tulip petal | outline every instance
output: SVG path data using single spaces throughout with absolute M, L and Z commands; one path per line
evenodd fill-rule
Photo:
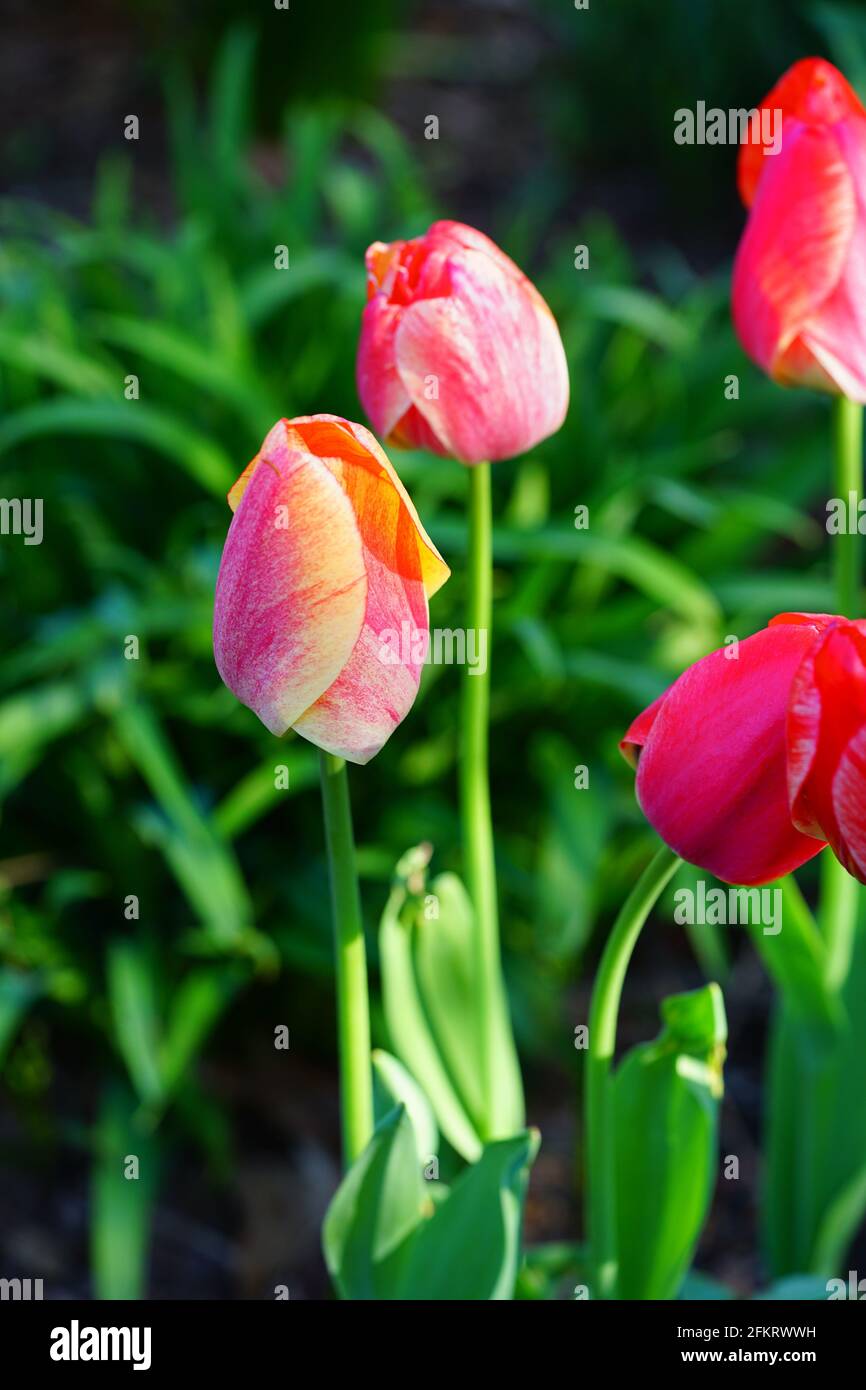
M 451 296 L 417 301 L 405 309 L 395 336 L 397 367 L 414 405 L 449 451 L 466 463 L 500 459 L 518 455 L 559 428 L 566 414 L 568 402 L 568 372 L 558 328 L 545 302 L 524 276 L 518 284 L 497 260 L 479 251 L 464 251 L 450 259 Z
M 357 392 L 366 413 L 384 437 L 389 438 L 398 422 L 411 407 L 411 399 L 396 365 L 394 338 L 404 311 L 404 306 L 390 303 L 383 294 L 376 294 L 364 308 L 356 367 Z
M 391 570 L 367 551 L 368 602 L 363 629 L 346 665 L 332 685 L 294 725 L 296 732 L 331 752 L 361 765 L 369 761 L 381 748 L 411 708 L 417 694 L 428 632 L 427 602 L 420 576 L 413 582 Z
M 856 197 L 856 218 L 843 269 L 836 287 L 804 326 L 800 336 L 804 348 L 811 354 L 839 391 L 862 403 L 866 403 L 866 202 L 862 193 L 866 188 L 866 120 L 861 117 L 839 125 L 835 131 Z
M 638 765 L 640 752 L 646 742 L 658 714 L 668 694 L 667 689 L 636 717 L 619 743 L 619 749 L 626 761 L 635 769 Z
M 857 756 L 854 746 L 866 722 L 866 624 L 839 620 L 826 631 L 818 645 L 804 658 L 792 685 L 788 718 L 788 776 L 789 798 L 793 823 L 808 833 L 829 841 L 840 860 L 849 867 L 849 859 L 839 818 L 840 804 L 844 807 L 847 823 L 856 825 L 856 812 L 845 798 L 840 802 L 836 787 L 843 768 L 846 799 L 855 787 Z M 866 800 L 866 783 L 861 783 L 858 795 Z
M 349 498 L 327 466 L 309 454 L 288 448 L 284 421 L 272 430 L 250 475 L 229 529 L 217 583 L 214 619 L 214 648 L 217 667 L 225 684 L 277 735 L 282 735 L 333 682 L 347 663 L 362 631 L 367 598 L 367 582 L 362 541 Z
M 758 111 L 781 112 L 783 124 L 783 143 L 791 122 L 825 127 L 838 124 L 850 116 L 862 116 L 866 113 L 850 85 L 839 70 L 823 58 L 806 58 L 799 61 L 787 70 L 759 106 Z M 765 156 L 762 142 L 749 139 L 741 144 L 738 157 L 737 177 L 740 194 L 746 206 L 751 206 L 762 175 L 775 155 Z M 763 122 L 757 121 L 757 128 L 763 135 Z
M 793 827 L 788 807 L 785 728 L 789 694 L 796 670 L 815 641 L 815 629 L 804 623 L 775 625 L 740 642 L 736 659 L 728 648 L 711 653 L 684 673 L 665 696 L 647 735 L 638 764 L 636 788 L 641 808 L 660 835 L 678 854 L 728 882 L 749 885 L 767 882 L 794 869 L 820 851 L 822 845 Z
M 296 445 L 314 454 L 338 482 L 348 500 L 361 538 L 367 584 L 363 625 L 351 653 L 336 679 L 293 724 L 296 732 L 329 751 L 357 763 L 365 763 L 375 755 L 408 712 L 416 697 L 429 634 L 427 596 L 437 591 L 450 572 L 424 530 L 413 505 L 388 459 L 369 430 L 336 416 L 299 417 L 289 422 L 289 436 Z
M 816 315 L 840 283 L 851 246 L 857 212 L 853 181 L 833 130 L 790 123 L 781 152 L 767 161 L 734 266 L 732 307 L 735 326 L 745 349 L 765 371 L 780 381 L 795 381 L 835 390 L 837 362 L 836 337 L 821 334 Z M 812 362 L 810 340 L 821 348 L 821 359 Z
M 322 415 L 294 418 L 289 424 L 298 443 L 320 457 L 342 484 L 352 504 L 364 544 L 391 568 L 413 580 L 418 577 L 418 563 L 427 598 L 432 597 L 450 576 L 450 570 L 424 528 L 412 501 L 386 454 L 370 431 L 363 426 L 336 416 Z
M 862 883 L 866 883 L 866 727 L 851 740 L 841 759 L 833 781 L 832 794 L 835 820 L 838 827 L 839 839 L 831 845 L 843 865 Z

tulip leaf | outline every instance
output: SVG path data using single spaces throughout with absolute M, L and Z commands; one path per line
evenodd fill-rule
M 156 992 L 153 970 L 142 946 L 137 941 L 120 939 L 111 943 L 108 953 L 108 992 L 114 1020 L 114 1032 L 128 1072 L 140 1100 L 147 1104 L 156 1104 L 162 1099 L 163 1085 L 159 1057 L 160 1019 L 157 1011 Z
M 617 1294 L 620 1298 L 673 1299 L 683 1285 L 707 1213 L 716 1173 L 716 1138 L 726 1027 L 722 994 L 715 983 L 697 991 L 668 997 L 660 1008 L 664 1026 L 656 1040 L 632 1048 L 614 1074 L 614 1109 L 616 1142 L 615 1183 L 619 1264 Z
M 380 1121 L 370 1142 L 344 1178 L 328 1210 L 323 1227 L 323 1247 L 327 1266 L 341 1298 L 355 1300 L 396 1299 L 404 1247 L 422 1218 L 426 1197 L 416 1147 L 415 1133 L 406 1108 L 400 1104 Z
M 792 875 L 771 886 L 781 892 L 781 921 L 769 931 L 765 925 L 756 924 L 749 927 L 753 942 L 765 966 L 795 1017 L 830 1033 L 841 1025 L 844 1014 L 837 996 L 827 984 L 826 948 L 812 915 Z
M 523 1205 L 529 1169 L 540 1143 L 536 1130 L 486 1145 L 477 1163 L 467 1166 L 450 1189 L 423 1180 L 416 1145 L 416 1134 L 406 1106 L 401 1103 L 379 1121 L 371 1141 L 344 1178 L 328 1210 L 323 1229 L 323 1247 L 328 1268 L 341 1298 L 355 1300 L 445 1300 L 502 1301 L 513 1297 L 518 1266 Z
M 58 396 L 8 414 L 0 425 L 0 455 L 23 442 L 42 437 L 79 435 L 126 439 L 141 443 L 173 459 L 204 489 L 221 496 L 233 482 L 236 471 L 221 448 L 194 430 L 179 418 L 141 400 L 131 402 Z
M 378 1048 L 372 1055 L 374 1078 L 374 1103 L 377 1122 L 401 1103 L 405 1106 L 415 1134 L 418 1158 L 422 1168 L 437 1156 L 439 1135 L 433 1110 L 422 1089 L 398 1059 Z
M 493 1052 L 495 1068 L 487 1095 L 482 1087 L 482 993 L 478 983 L 474 918 L 471 903 L 460 880 L 454 874 L 441 874 L 428 887 L 425 880 L 426 850 L 409 851 L 398 866 L 396 883 L 381 923 L 380 946 L 385 1011 L 394 1049 L 427 1094 L 445 1137 L 470 1162 L 479 1155 L 482 1136 L 502 1137 L 520 1130 L 524 1121 L 522 1084 L 503 990 L 492 1012 L 497 1039 Z
M 430 905 L 435 904 L 435 915 L 428 918 L 423 911 L 418 914 L 413 939 L 416 976 L 439 1052 L 465 1108 L 477 1127 L 483 1125 L 484 1100 L 479 1061 L 481 1040 L 473 1031 L 479 1024 L 475 986 L 476 969 L 473 953 L 474 917 L 471 903 L 463 885 L 454 873 L 442 873 L 430 884 Z
M 404 879 L 398 877 L 382 917 L 379 940 L 384 1011 L 391 1040 L 396 1053 L 426 1093 L 442 1132 L 457 1151 L 469 1161 L 474 1161 L 482 1151 L 478 1132 L 463 1103 L 438 1046 L 423 1001 L 414 960 L 413 939 L 418 914 L 423 911 L 423 901 L 418 895 L 409 893 Z M 399 867 L 408 868 L 410 856 L 404 856 Z
M 431 1217 L 417 1228 L 408 1252 L 401 1284 L 401 1297 L 406 1300 L 499 1301 L 512 1299 L 518 1267 L 523 1206 L 529 1169 L 539 1148 L 538 1131 L 528 1130 L 510 1138 L 487 1144 L 479 1160 L 466 1169 L 452 1186 L 446 1200 L 437 1205 Z
M 140 1300 L 146 1296 L 147 1272 L 150 1229 L 159 1176 L 160 1152 L 158 1136 L 140 1124 L 135 1098 L 125 1086 L 111 1082 L 105 1087 L 94 1137 L 95 1150 L 91 1183 L 91 1264 L 95 1298 L 102 1300 Z M 134 1176 L 127 1169 L 132 1157 L 138 1163 Z
M 825 1277 L 810 1275 L 792 1275 L 775 1282 L 765 1289 L 754 1295 L 754 1301 L 826 1301 L 828 1296 L 827 1283 Z
M 860 915 L 849 973 L 840 990 L 842 1022 L 832 1033 L 808 1026 L 794 1014 L 786 998 L 774 1019 L 770 1042 L 770 1102 L 767 1108 L 767 1169 L 762 1207 L 764 1244 L 770 1269 L 776 1278 L 806 1270 L 835 1275 L 866 1212 L 866 1112 L 862 1102 L 866 1081 L 866 1014 L 861 1003 L 866 994 L 866 900 L 861 893 Z

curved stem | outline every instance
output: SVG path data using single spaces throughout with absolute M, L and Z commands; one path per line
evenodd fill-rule
M 619 1005 L 627 967 L 642 928 L 657 899 L 681 862 L 673 851 L 662 844 L 640 878 L 621 909 L 605 945 L 593 989 L 590 1009 L 585 1098 L 587 1223 L 596 1297 L 609 1298 L 614 1295 L 617 1273 L 616 1217 L 614 1187 L 615 1142 L 611 1067 L 615 1050 Z
M 344 1164 L 347 1169 L 366 1146 L 373 1129 L 373 1113 L 368 990 L 365 943 L 355 861 L 355 852 L 347 774 L 344 760 L 322 751 L 320 755 L 321 784 L 334 926 L 342 1132 Z
M 480 1042 L 486 1133 L 483 1138 L 496 1137 L 493 1117 L 498 1037 L 497 1022 L 506 1006 L 502 978 L 494 848 L 488 768 L 489 676 L 490 635 L 492 623 L 492 516 L 490 463 L 482 463 L 468 468 L 470 486 L 467 633 L 467 643 L 474 632 L 478 650 L 488 658 L 476 666 L 465 665 L 462 687 L 459 768 L 462 833 L 468 892 L 474 908 L 476 923 L 475 939 L 481 1035 Z

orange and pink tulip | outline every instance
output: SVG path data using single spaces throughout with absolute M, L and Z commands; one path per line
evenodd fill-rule
M 827 61 L 811 58 L 796 63 L 778 82 L 760 106 L 782 112 L 781 150 L 768 155 L 760 143 L 744 142 L 739 151 L 738 182 L 741 196 L 750 213 L 734 266 L 732 303 L 735 328 L 746 351 L 766 373 L 783 384 L 810 386 L 866 403 L 866 111 L 842 74 Z
M 424 640 L 407 643 L 399 658 L 383 658 L 382 634 L 391 631 L 429 634 L 428 599 L 447 580 L 450 571 L 426 534 L 411 501 L 383 450 L 366 428 L 329 414 L 278 421 L 228 496 L 234 514 L 223 551 L 215 598 L 214 649 L 219 675 L 240 701 L 253 710 L 272 733 L 282 735 L 290 728 L 324 750 L 363 765 L 377 753 L 411 708 L 418 690 Z
M 483 233 L 454 221 L 439 221 L 414 240 L 372 244 L 367 253 L 368 291 L 357 360 L 357 379 L 360 398 L 378 434 L 394 445 L 427 450 L 471 464 L 518 456 L 559 429 L 568 410 L 569 388 L 566 361 L 558 327 L 546 302 L 513 262 Z

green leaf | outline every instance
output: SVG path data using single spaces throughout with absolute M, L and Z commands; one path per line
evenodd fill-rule
M 477 1129 L 484 1124 L 484 1100 L 480 1059 L 481 1055 L 480 1020 L 478 1016 L 474 948 L 474 914 L 465 888 L 454 873 L 444 873 L 430 883 L 430 902 L 435 905 L 435 914 L 428 919 L 422 910 L 416 915 L 413 935 L 416 976 L 432 1034 L 449 1075 L 467 1113 Z M 519 1115 L 511 1131 L 520 1127 L 521 1119 Z
M 712 984 L 698 991 L 668 997 L 660 1009 L 665 1026 L 655 1041 L 634 1047 L 614 1074 L 617 1241 L 619 1257 L 617 1297 L 643 1299 L 675 1299 L 689 1268 L 710 1202 L 716 1171 L 716 1133 L 726 1026 L 721 990 Z
M 0 454 L 20 444 L 41 437 L 76 435 L 126 439 L 148 446 L 177 462 L 198 484 L 216 495 L 223 495 L 232 485 L 237 471 L 221 448 L 197 433 L 181 420 L 142 400 L 130 401 L 79 400 L 67 397 L 57 397 L 7 414 L 0 426 Z M 117 384 L 118 394 L 122 391 L 123 383 L 120 379 Z
M 749 929 L 752 940 L 768 971 L 794 1016 L 832 1034 L 841 1024 L 845 1015 L 838 998 L 827 983 L 826 949 L 813 917 L 793 876 L 789 875 L 769 887 L 781 891 L 782 914 L 779 931 L 767 931 L 763 925 L 750 925 Z
M 418 914 L 423 911 L 423 900 L 408 894 L 405 881 L 398 881 L 389 896 L 380 925 L 379 944 L 384 1012 L 393 1048 L 428 1097 L 442 1131 L 456 1150 L 471 1162 L 478 1157 L 482 1146 L 477 1130 L 466 1110 L 438 1047 L 424 1006 L 415 968 L 413 938 Z M 400 863 L 405 869 L 409 855 Z
M 159 1153 L 156 1138 L 136 1123 L 136 1101 L 127 1088 L 110 1082 L 104 1092 L 94 1138 L 95 1146 L 92 1175 L 90 1225 L 91 1265 L 95 1299 L 140 1300 L 146 1296 L 147 1263 L 152 1213 L 158 1182 Z M 138 1160 L 138 1177 L 125 1176 L 130 1157 Z
M 38 972 L 26 972 L 5 966 L 0 972 L 0 1064 L 5 1056 L 19 1027 L 31 1005 L 43 992 L 43 982 Z
M 95 321 L 95 328 L 102 338 L 138 355 L 162 369 L 171 371 L 199 392 L 204 392 L 226 403 L 249 428 L 256 441 L 266 433 L 278 413 L 275 405 L 263 394 L 256 381 L 247 379 L 229 363 L 224 361 L 208 346 L 182 332 L 172 325 L 120 315 L 102 315 Z
M 164 1094 L 159 1055 L 160 1024 L 156 999 L 156 989 L 151 965 L 142 946 L 137 941 L 117 940 L 109 945 L 107 958 L 108 992 L 117 1044 L 139 1098 L 146 1104 L 158 1104 Z
M 497 1034 L 489 1096 L 482 1087 L 482 1024 L 479 1011 L 482 992 L 478 987 L 474 915 L 464 887 L 454 874 L 441 874 L 427 887 L 424 880 L 425 851 L 410 851 L 398 866 L 398 882 L 383 916 L 380 942 L 385 1013 L 395 1050 L 428 1095 L 442 1130 L 453 1146 L 471 1162 L 478 1156 L 481 1135 L 507 1136 L 522 1128 L 524 1121 L 522 1085 L 504 991 L 496 1004 L 493 1020 Z
M 173 994 L 159 1050 L 159 1063 L 164 1094 L 169 1097 L 183 1081 L 186 1072 L 216 1022 L 238 989 L 242 976 L 236 968 L 219 966 L 193 968 Z
M 398 1059 L 378 1048 L 372 1054 L 374 1078 L 374 1108 L 377 1122 L 401 1104 L 405 1107 L 415 1134 L 418 1159 L 422 1168 L 438 1154 L 439 1136 L 435 1118 L 430 1104 L 419 1085 Z
M 733 1292 L 722 1282 L 704 1274 L 699 1271 L 691 1270 L 686 1276 L 677 1296 L 679 1301 L 721 1301 L 732 1300 L 734 1296 Z
M 467 1168 L 453 1185 L 446 1200 L 437 1205 L 431 1218 L 417 1229 L 409 1248 L 399 1294 L 404 1300 L 501 1301 L 513 1298 L 519 1260 L 521 1225 L 528 1173 L 540 1143 L 538 1131 L 528 1130 L 516 1136 L 486 1145 L 479 1161 Z
M 404 1106 L 399 1105 L 379 1123 L 367 1147 L 347 1173 L 329 1207 L 323 1227 L 323 1247 L 327 1267 L 342 1298 L 356 1300 L 387 1300 L 397 1297 L 401 1260 L 406 1242 L 421 1221 L 426 1200 L 412 1123 Z
M 766 1289 L 754 1295 L 754 1301 L 826 1301 L 828 1296 L 827 1283 L 826 1278 L 810 1275 L 791 1275 L 777 1281 Z

